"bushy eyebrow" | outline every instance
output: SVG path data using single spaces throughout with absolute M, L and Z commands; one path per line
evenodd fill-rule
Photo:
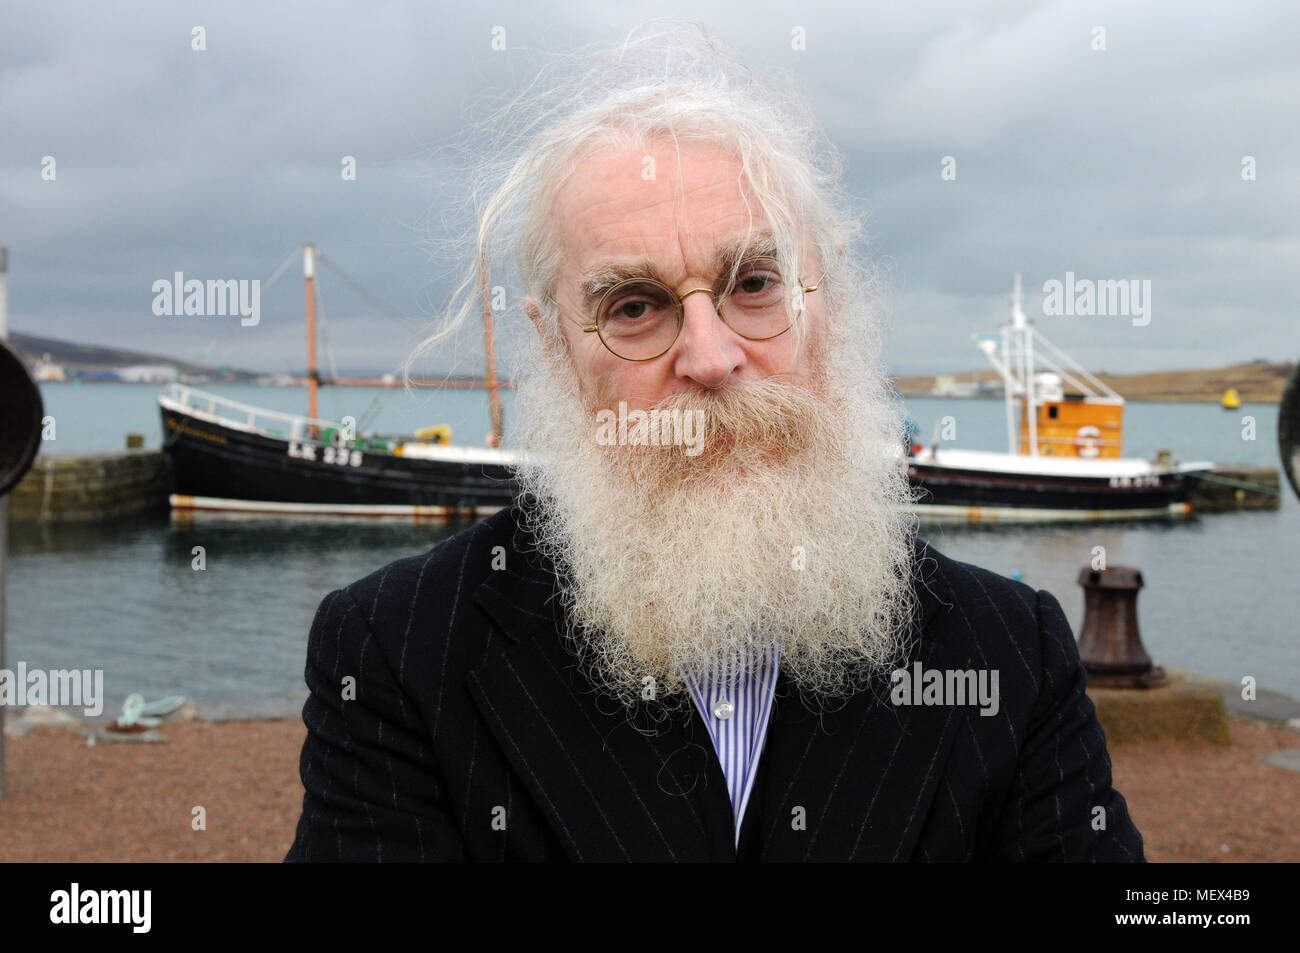
M 593 305 L 610 289 L 621 281 L 640 278 L 648 278 L 667 284 L 650 259 L 626 262 L 612 261 L 597 264 L 580 276 L 579 289 L 587 306 Z M 719 276 L 729 273 L 736 264 L 747 258 L 777 255 L 777 243 L 774 235 L 766 230 L 716 246 L 712 262 L 714 273 Z
M 723 244 L 716 249 L 713 262 L 715 272 L 720 275 L 731 271 L 740 261 L 755 257 L 777 257 L 778 246 L 774 235 L 768 231 L 760 231 L 751 236 Z
M 584 300 L 589 305 L 593 304 L 610 289 L 621 281 L 638 278 L 648 278 L 664 282 L 652 261 L 647 260 L 632 262 L 610 262 L 602 263 L 589 270 L 581 277 L 579 287 Z

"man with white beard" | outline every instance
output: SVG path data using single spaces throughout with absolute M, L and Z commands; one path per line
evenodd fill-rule
M 288 860 L 1142 860 L 1142 842 L 1117 791 L 1069 626 L 1053 596 L 944 557 L 915 539 L 903 459 L 904 423 L 879 364 L 882 330 L 873 285 L 853 260 L 832 153 L 821 151 L 812 119 L 796 101 L 745 79 L 746 71 L 696 32 L 637 33 L 547 110 L 536 110 L 476 223 L 475 263 L 439 344 L 469 315 L 494 255 L 511 248 L 518 264 L 524 339 L 515 375 L 518 441 L 525 452 L 518 503 L 419 557 L 399 561 L 325 598 L 313 626 L 308 654 L 303 813 Z M 699 440 L 688 440 L 682 421 L 700 421 Z M 343 676 L 356 676 L 355 698 L 340 691 Z

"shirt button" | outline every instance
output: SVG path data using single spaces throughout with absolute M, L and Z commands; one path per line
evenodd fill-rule
M 714 715 L 721 720 L 727 720 L 731 718 L 734 713 L 734 706 L 730 701 L 724 700 L 720 700 L 715 705 L 713 709 Z

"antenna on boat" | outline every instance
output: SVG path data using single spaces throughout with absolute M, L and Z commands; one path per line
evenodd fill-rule
M 315 249 L 311 243 L 304 243 L 304 265 L 308 359 L 309 418 L 318 419 L 318 394 L 319 380 L 316 367 L 315 316 L 314 280 L 315 276 Z
M 1015 418 L 1015 403 L 1018 396 L 1025 393 L 1032 409 L 1032 385 L 1028 383 L 1032 378 L 1032 345 L 1025 347 L 1033 333 L 1022 307 L 1022 275 L 1017 272 L 1014 277 L 1013 289 L 1011 297 L 1011 322 L 1001 327 L 1001 360 L 993 354 L 996 346 L 993 342 L 981 343 L 981 349 L 1003 378 L 1009 452 L 1015 453 L 1017 449 Z M 1037 452 L 1031 438 L 1031 452 Z
M 1034 384 L 1034 362 L 1033 339 L 1035 332 L 1022 308 L 1022 281 L 1020 273 L 1015 273 L 1011 300 L 1011 321 L 1000 328 L 1000 344 L 986 338 L 979 341 L 979 348 L 1003 378 L 1009 452 L 1017 453 L 1017 440 L 1015 420 L 1015 402 L 1022 393 L 1027 401 L 1030 455 L 1037 455 L 1037 435 Z
M 1063 437 L 1059 431 L 1066 425 L 1059 406 L 1063 400 L 1063 383 L 1073 387 L 1081 397 L 1071 399 L 1070 405 L 1091 406 L 1110 405 L 1121 409 L 1125 402 L 1120 395 L 1036 330 L 1023 310 L 1021 275 L 1016 273 L 1011 298 L 1011 321 L 1000 326 L 1000 343 L 989 337 L 977 337 L 978 346 L 1003 379 L 1009 453 L 1040 457 L 1040 431 L 1044 431 L 1048 454 L 1059 455 L 1056 446 L 1066 443 L 1072 448 L 1083 441 L 1088 448 L 1115 446 L 1108 455 L 1119 456 L 1119 440 L 1099 439 L 1098 424 L 1071 411 L 1066 416 L 1083 425 L 1073 436 Z M 1104 419 L 1103 426 L 1119 431 L 1121 410 Z M 1041 363 L 1049 372 L 1042 381 L 1037 380 L 1036 367 Z M 1015 418 L 1016 404 L 1022 402 L 1021 424 L 1018 431 Z M 1040 406 L 1049 408 L 1042 428 L 1039 421 Z

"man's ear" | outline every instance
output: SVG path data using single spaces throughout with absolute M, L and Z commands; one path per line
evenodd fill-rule
M 568 350 L 569 344 L 561 328 L 554 324 L 546 322 L 539 307 L 534 299 L 526 296 L 523 301 L 523 308 L 544 346 L 548 351 L 558 349 Z
M 524 311 L 540 335 L 542 332 L 541 320 L 542 318 L 541 313 L 534 300 L 530 297 L 526 297 L 523 302 Z

